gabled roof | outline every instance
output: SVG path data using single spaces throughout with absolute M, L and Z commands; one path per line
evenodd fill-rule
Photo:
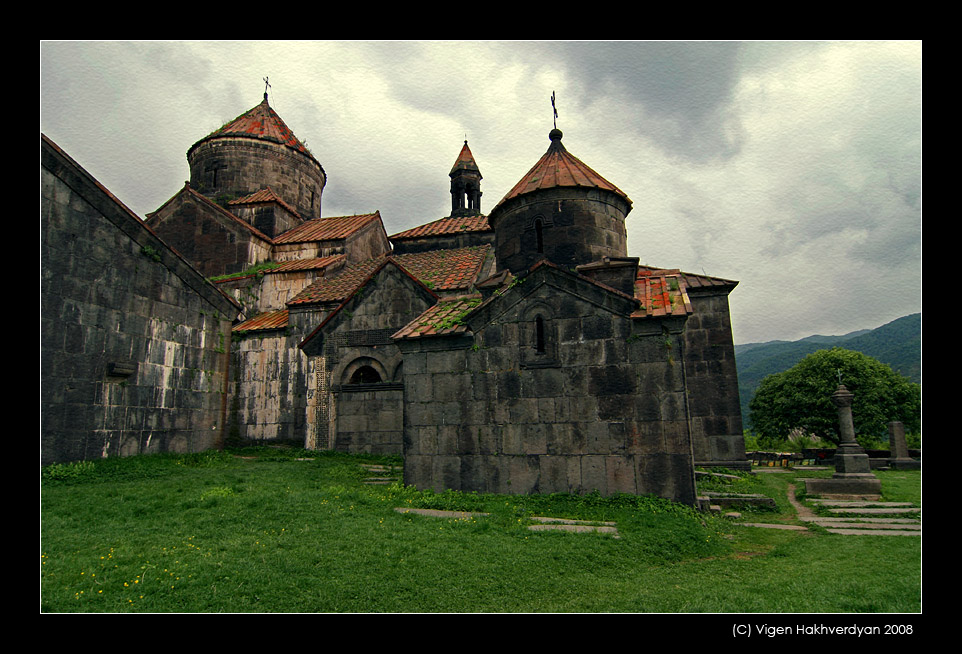
M 541 260 L 533 265 L 525 274 L 517 277 L 499 274 L 488 280 L 483 280 L 481 284 L 496 283 L 499 277 L 503 285 L 462 317 L 469 329 L 475 329 L 491 321 L 497 315 L 522 298 L 535 291 L 543 284 L 549 284 L 561 293 L 571 294 L 606 310 L 628 317 L 638 306 L 637 299 L 591 278 L 558 265 L 547 260 Z
M 461 320 L 483 301 L 479 295 L 448 299 L 442 299 L 392 336 L 396 340 L 410 339 L 428 336 L 457 335 L 468 331 L 468 327 Z
M 282 199 L 269 187 L 267 187 L 242 198 L 232 200 L 227 204 L 234 205 L 278 203 L 280 205 L 295 216 L 299 216 L 298 211 Z
M 382 220 L 378 211 L 372 214 L 366 214 L 312 219 L 275 237 L 274 242 L 278 244 L 311 242 L 344 239 L 362 229 L 373 222 Z
M 185 182 L 184 187 L 170 198 L 157 210 L 146 215 L 147 223 L 152 224 L 160 213 L 178 197 L 185 195 L 190 199 L 196 201 L 224 220 L 248 231 L 257 238 L 272 244 L 274 240 L 248 223 L 222 207 L 190 186 L 189 182 Z
M 547 151 L 519 182 L 508 192 L 495 208 L 516 197 L 539 190 L 560 187 L 574 187 L 602 189 L 620 196 L 630 204 L 631 202 L 627 195 L 577 158 L 569 153 L 561 142 L 562 130 L 554 129 L 548 134 L 551 142 Z
M 406 269 L 397 262 L 396 258 L 388 256 L 380 258 L 379 262 L 369 271 L 332 312 L 330 312 L 314 330 L 299 344 L 300 348 L 310 355 L 310 349 L 316 349 L 316 339 L 321 338 L 330 325 L 334 325 L 346 313 L 349 317 L 351 313 L 346 311 L 347 307 L 365 301 L 364 293 L 359 293 L 369 282 L 380 274 L 385 268 L 392 267 L 399 271 L 402 279 L 406 279 L 413 289 L 420 293 L 423 301 L 428 305 L 434 305 L 440 298 L 420 280 L 415 277 Z
M 490 245 L 398 255 L 387 255 L 357 263 L 347 267 L 338 275 L 317 280 L 288 302 L 288 306 L 342 301 L 349 296 L 377 270 L 387 259 L 391 259 L 416 279 L 435 291 L 449 292 L 462 290 L 467 291 L 475 281 L 490 250 Z
M 412 239 L 432 236 L 440 236 L 474 232 L 492 232 L 487 215 L 480 215 L 447 217 L 416 227 L 398 233 L 388 238 L 395 240 Z
M 455 249 L 396 255 L 396 260 L 416 277 L 434 290 L 441 291 L 467 290 L 474 283 L 491 248 L 490 245 L 479 246 Z
M 241 308 L 239 303 L 212 284 L 181 255 L 161 239 L 146 222 L 138 216 L 48 137 L 41 133 L 41 166 L 68 186 L 103 217 L 124 234 L 143 248 L 150 247 L 166 268 L 189 288 L 219 311 L 229 315 L 231 319 L 238 314 Z
M 287 302 L 288 306 L 304 304 L 339 302 L 350 296 L 353 291 L 359 286 L 383 263 L 384 257 L 376 259 L 370 259 L 348 266 L 339 274 L 330 278 L 326 277 L 316 281 Z
M 317 163 L 316 159 L 298 139 L 274 110 L 269 106 L 266 92 L 263 101 L 253 108 L 234 119 L 197 142 L 189 149 L 188 154 L 201 144 L 212 139 L 227 137 L 241 137 L 262 140 L 280 144 L 302 153 Z

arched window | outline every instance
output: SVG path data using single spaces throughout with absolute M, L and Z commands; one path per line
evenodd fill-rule
M 536 353 L 542 354 L 546 353 L 545 332 L 544 320 L 541 315 L 537 315 L 535 322 L 535 341 Z
M 558 366 L 558 331 L 559 327 L 554 317 L 554 309 L 546 301 L 536 300 L 521 313 L 518 333 L 520 362 L 522 367 L 541 368 Z
M 366 365 L 357 369 L 352 375 L 348 384 L 368 384 L 379 383 L 382 381 L 378 372 L 372 367 L 372 366 Z

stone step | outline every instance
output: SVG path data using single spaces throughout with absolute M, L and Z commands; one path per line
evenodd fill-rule
M 904 508 L 892 507 L 890 508 L 834 508 L 828 510 L 834 514 L 872 514 L 876 515 L 887 514 L 896 514 L 917 513 L 921 513 L 921 508 L 907 507 Z
M 534 521 L 545 523 L 553 523 L 571 525 L 594 525 L 615 526 L 616 522 L 606 521 L 593 521 L 569 519 L 537 516 L 531 516 L 530 519 Z
M 800 520 L 808 522 L 816 522 L 829 524 L 833 523 L 848 522 L 873 523 L 900 524 L 918 524 L 918 518 L 874 518 L 855 516 L 839 518 L 815 516 L 813 517 L 799 517 Z
M 395 511 L 402 514 L 409 513 L 434 517 L 461 519 L 472 517 L 480 517 L 489 516 L 490 513 L 457 511 L 451 511 L 424 509 L 401 507 L 395 507 Z
M 769 523 L 735 523 L 739 525 L 762 528 L 766 528 L 782 530 L 787 530 L 804 531 L 808 529 L 807 527 L 798 525 L 793 525 Z
M 882 522 L 870 523 L 866 523 L 847 521 L 832 522 L 810 521 L 814 524 L 818 524 L 827 528 L 834 529 L 853 529 L 886 530 L 921 531 L 921 524 L 889 523 Z
M 866 507 L 870 506 L 875 507 L 908 507 L 912 506 L 912 502 L 891 502 L 875 501 L 839 500 L 817 499 L 808 500 L 821 506 L 832 507 Z
M 702 494 L 714 505 L 726 508 L 736 508 L 750 506 L 761 506 L 774 509 L 776 506 L 774 499 L 760 494 L 744 494 L 732 493 L 706 492 Z
M 866 529 L 841 529 L 831 528 L 826 530 L 831 533 L 847 535 L 864 535 L 887 536 L 921 536 L 921 531 L 897 530 L 889 531 Z
M 535 525 L 529 525 L 528 529 L 534 531 L 560 531 L 580 533 L 606 533 L 611 534 L 615 538 L 620 538 L 620 535 L 615 527 L 595 525 L 563 524 L 539 524 Z
M 591 532 L 612 534 L 614 538 L 620 538 L 615 522 L 607 521 L 592 521 L 536 516 L 531 516 L 530 520 L 542 523 L 535 525 L 529 525 L 528 529 L 534 531 L 562 531 L 578 533 L 589 533 Z

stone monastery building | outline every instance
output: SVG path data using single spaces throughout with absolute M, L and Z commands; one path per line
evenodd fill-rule
M 224 398 L 224 440 L 295 441 L 308 448 L 404 455 L 404 483 L 426 488 L 518 493 L 555 492 L 650 493 L 694 504 L 694 465 L 746 467 L 727 295 L 738 282 L 644 265 L 628 255 L 625 220 L 633 205 L 623 192 L 566 150 L 560 129 L 550 130 L 547 150 L 487 214 L 482 212 L 481 171 L 465 140 L 449 175 L 451 215 L 397 234 L 387 235 L 379 213 L 322 218 L 325 170 L 269 105 L 266 93 L 263 102 L 191 146 L 187 153 L 191 180 L 144 222 L 149 231 L 233 301 Z

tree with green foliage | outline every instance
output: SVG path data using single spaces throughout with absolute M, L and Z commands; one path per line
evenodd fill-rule
M 767 376 L 761 382 L 749 405 L 751 426 L 761 441 L 773 442 L 783 439 L 793 430 L 799 430 L 833 443 L 839 443 L 838 412 L 830 397 L 842 382 L 854 396 L 852 408 L 856 437 L 863 446 L 888 443 L 888 422 L 902 421 L 907 433 L 917 434 L 921 433 L 921 386 L 910 381 L 879 361 L 862 353 L 835 347 L 829 350 L 821 350 L 809 355 L 789 370 Z

